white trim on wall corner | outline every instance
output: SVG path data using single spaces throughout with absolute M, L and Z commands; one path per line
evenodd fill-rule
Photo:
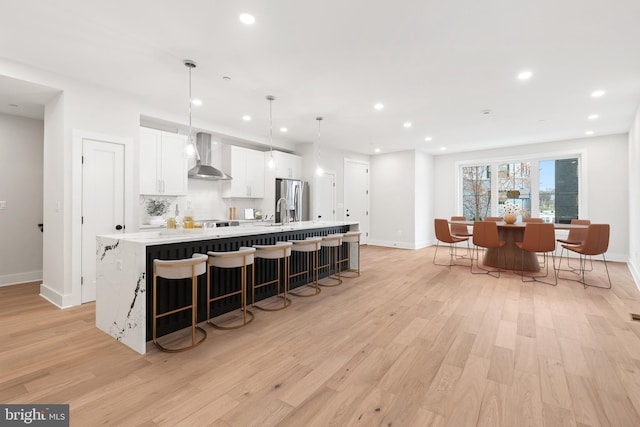
M 69 308 L 69 307 L 73 306 L 73 296 L 68 294 L 64 296 L 53 289 L 47 287 L 44 283 L 40 285 L 40 296 L 52 304 L 56 306 L 61 309 Z
M 22 273 L 3 275 L 0 276 L 0 287 L 9 286 L 27 283 L 42 281 L 42 269 L 37 271 L 25 272 Z
M 631 262 L 627 262 L 627 265 L 630 272 L 638 290 L 640 291 L 640 272 L 638 268 Z

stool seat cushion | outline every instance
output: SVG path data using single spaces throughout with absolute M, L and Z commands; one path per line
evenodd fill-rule
M 206 265 L 207 255 L 195 253 L 192 258 L 173 260 L 164 260 L 154 259 L 155 272 L 156 276 L 168 279 L 182 279 L 191 278 L 193 273 L 197 276 L 206 273 Z M 192 271 L 192 266 L 194 267 Z
M 323 236 L 321 246 L 326 247 L 336 247 L 341 245 L 343 236 L 342 234 L 329 234 L 331 235 Z
M 319 250 L 320 244 L 323 238 L 319 237 L 310 237 L 304 240 L 291 240 L 288 242 L 292 243 L 292 250 L 299 252 L 313 252 Z
M 344 234 L 342 240 L 344 242 L 350 243 L 355 242 L 359 242 L 360 240 L 361 232 L 357 231 L 353 231 L 352 233 L 351 231 Z
M 207 254 L 209 257 L 208 265 L 221 268 L 236 268 L 248 265 L 253 264 L 256 249 L 251 247 L 240 247 L 238 251 L 219 252 L 209 251 Z
M 252 245 L 256 249 L 255 258 L 272 259 L 280 259 L 286 257 L 291 256 L 291 247 L 294 245 L 290 242 L 276 242 L 276 245 Z

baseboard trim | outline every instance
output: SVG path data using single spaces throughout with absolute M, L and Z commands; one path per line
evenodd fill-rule
M 369 245 L 393 248 L 406 249 L 415 250 L 424 248 L 430 246 L 435 245 L 435 241 L 427 241 L 415 243 L 400 242 L 370 239 L 368 242 Z
M 14 274 L 4 275 L 0 276 L 0 287 L 16 285 L 26 283 L 30 283 L 40 281 L 42 281 L 42 270 L 37 270 L 39 271 L 34 271 Z
M 71 302 L 71 295 L 64 295 L 48 287 L 43 283 L 40 286 L 40 296 L 52 304 L 61 309 L 69 308 L 73 305 Z
M 640 292 L 640 273 L 638 270 L 637 266 L 635 265 L 630 261 L 627 264 L 628 268 L 637 287 Z

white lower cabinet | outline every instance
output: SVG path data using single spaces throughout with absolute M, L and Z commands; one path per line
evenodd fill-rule
M 263 152 L 242 147 L 232 146 L 224 146 L 222 151 L 223 163 L 223 170 L 228 170 L 233 179 L 229 181 L 223 181 L 223 197 L 228 198 L 264 198 L 264 181 L 265 177 L 264 160 L 264 156 Z
M 187 194 L 187 161 L 185 152 L 186 136 L 170 133 L 148 128 L 141 128 L 140 143 L 140 194 L 149 195 L 182 196 Z

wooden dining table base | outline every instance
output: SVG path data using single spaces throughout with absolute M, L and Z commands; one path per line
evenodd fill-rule
M 523 251 L 515 245 L 515 242 L 520 242 L 523 240 L 525 228 L 516 226 L 511 227 L 507 226 L 501 226 L 498 231 L 500 239 L 506 242 L 500 250 L 492 248 L 487 249 L 483 260 L 483 264 L 491 267 L 518 271 L 522 270 L 536 272 L 541 270 L 538 261 L 536 253 Z M 521 263 L 524 261 L 524 269 Z

